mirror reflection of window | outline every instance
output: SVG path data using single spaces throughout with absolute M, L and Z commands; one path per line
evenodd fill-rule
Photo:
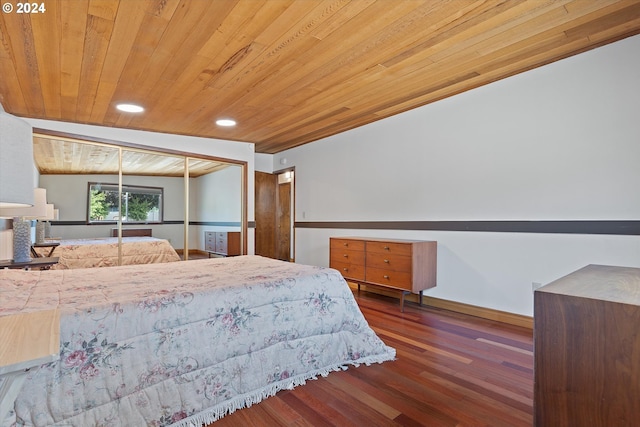
M 119 221 L 119 202 L 122 207 L 122 223 L 163 223 L 163 188 L 126 185 L 122 185 L 122 193 L 119 201 L 119 189 L 117 184 L 89 183 L 88 206 L 88 223 L 106 223 Z

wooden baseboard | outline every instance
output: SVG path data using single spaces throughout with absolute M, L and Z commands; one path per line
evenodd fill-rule
M 521 315 L 462 303 L 427 296 L 423 296 L 423 305 L 427 306 L 451 311 L 513 325 L 533 329 L 533 318 L 528 316 Z M 375 286 L 368 286 L 363 284 L 360 289 L 393 297 L 398 297 L 399 292 Z M 419 295 L 415 294 L 409 294 L 405 296 L 405 301 L 409 301 L 419 303 Z M 359 286 L 355 283 L 349 282 L 349 286 L 353 289 L 357 290 Z

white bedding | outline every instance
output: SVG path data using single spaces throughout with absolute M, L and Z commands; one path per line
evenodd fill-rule
M 182 426 L 212 422 L 229 413 L 313 378 L 350 365 L 378 363 L 394 359 L 395 350 L 385 345 L 368 326 L 342 276 L 336 270 L 282 262 L 256 256 L 94 269 L 50 271 L 0 270 L 1 315 L 58 307 L 61 311 L 61 360 L 35 370 L 28 378 L 16 402 L 17 425 L 54 426 Z

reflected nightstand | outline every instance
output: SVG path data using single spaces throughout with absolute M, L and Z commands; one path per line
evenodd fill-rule
M 0 260 L 0 268 L 19 269 L 23 269 L 27 270 L 34 269 L 48 269 L 53 265 L 58 263 L 60 257 L 41 257 L 37 258 L 34 258 L 28 261 L 22 262 L 15 262 L 12 260 Z
M 36 243 L 31 246 L 31 252 L 33 256 L 37 258 L 40 257 L 51 257 L 56 247 L 60 246 L 60 242 L 45 242 L 43 243 Z M 50 249 L 47 255 L 40 255 L 36 250 L 36 248 L 50 248 Z

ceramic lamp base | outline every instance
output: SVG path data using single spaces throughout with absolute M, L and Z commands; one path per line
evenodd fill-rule
M 14 262 L 27 262 L 31 260 L 30 252 L 31 248 L 31 221 L 18 218 L 13 218 L 13 258 Z
M 36 243 L 39 244 L 45 243 L 45 223 L 41 221 L 37 221 L 36 226 Z

